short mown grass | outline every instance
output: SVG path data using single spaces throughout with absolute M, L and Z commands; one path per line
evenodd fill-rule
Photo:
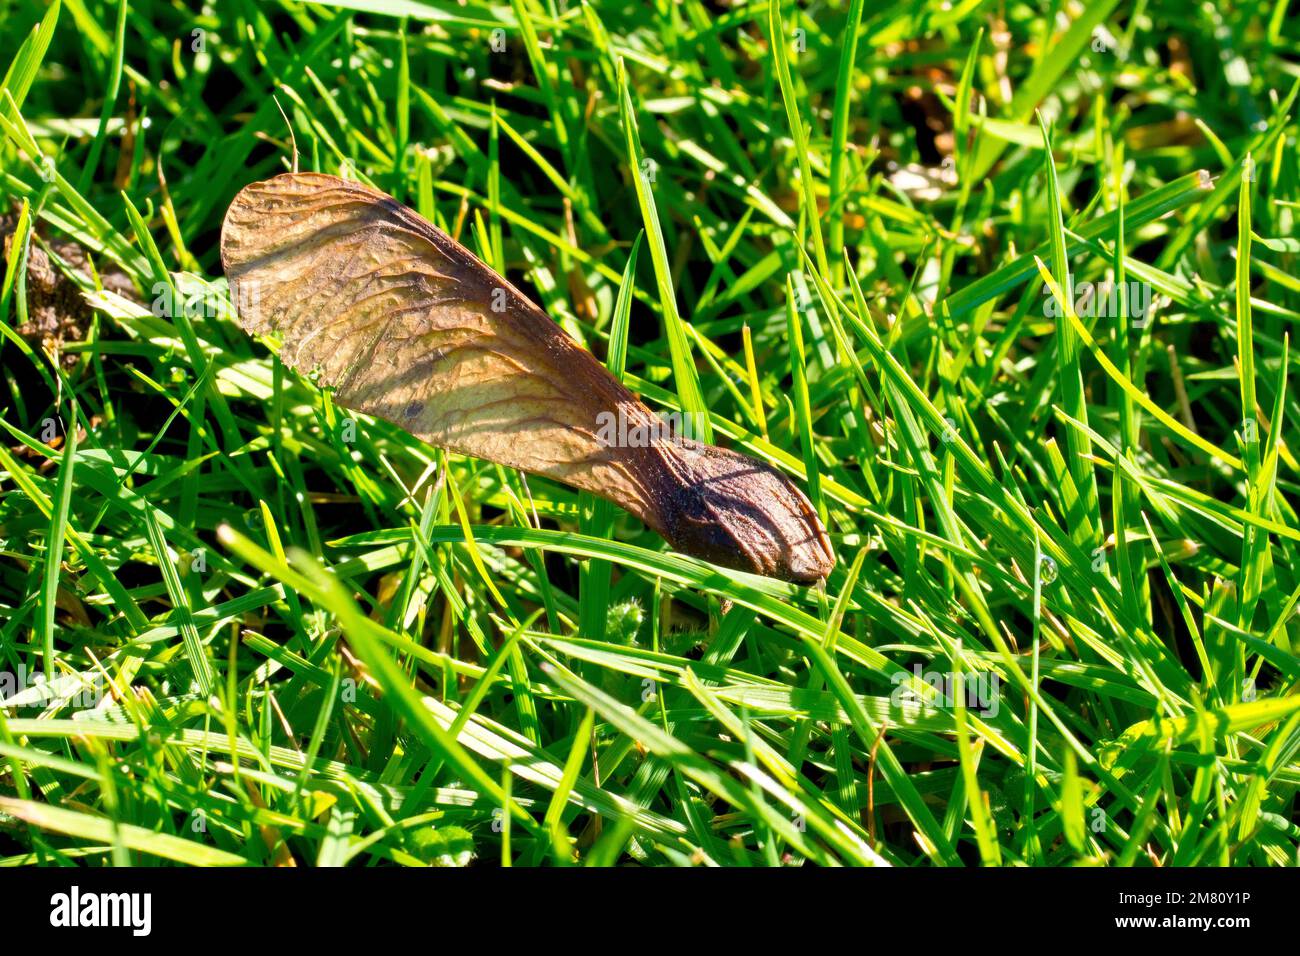
M 0 865 L 142 863 L 300 865 L 1296 865 L 1299 840 L 1300 412 L 1288 344 L 1300 318 L 1300 169 L 1295 112 L 1300 46 L 1286 3 L 788 3 L 343 0 L 337 3 L 22 1 L 0 4 L 0 209 L 5 237 L 0 325 Z M 724 571 L 678 555 L 621 510 L 570 488 L 429 448 L 392 425 L 352 414 L 238 330 L 217 253 L 221 216 L 240 187 L 290 167 L 300 165 L 367 181 L 408 203 L 505 273 L 658 411 L 704 414 L 712 440 L 773 463 L 808 490 L 840 558 L 824 587 L 806 588 Z

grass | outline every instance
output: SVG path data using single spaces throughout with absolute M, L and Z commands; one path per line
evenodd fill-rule
M 1300 844 L 1300 618 L 1300 405 L 1289 380 L 1289 340 L 1300 318 L 1296 96 L 1300 47 L 1286 3 L 827 4 L 554 2 L 436 5 L 404 0 L 301 3 L 11 2 L 0 4 L 0 193 L 9 212 L 0 303 L 0 865 L 170 863 L 197 865 L 1295 865 Z M 657 410 L 703 413 L 714 440 L 774 464 L 807 488 L 840 557 L 824 587 L 806 588 L 724 571 L 676 554 L 627 515 L 587 494 L 427 447 L 390 424 L 353 415 L 238 330 L 216 250 L 222 214 L 241 186 L 287 168 L 296 146 L 301 166 L 360 178 L 394 194 L 495 264 Z M 1133 292 L 1100 309 L 1107 277 Z

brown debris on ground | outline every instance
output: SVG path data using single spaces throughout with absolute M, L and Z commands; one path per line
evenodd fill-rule
M 55 355 L 61 354 L 64 343 L 84 339 L 93 311 L 82 295 L 80 287 L 62 271 L 50 256 L 50 251 L 72 270 L 90 280 L 93 270 L 88 253 L 79 243 L 63 239 L 43 239 L 37 234 L 30 243 L 26 271 L 27 320 L 15 330 L 28 343 Z M 103 288 L 138 302 L 139 296 L 128 274 L 110 265 L 98 271 Z M 0 255 L 8 262 L 17 217 L 11 214 L 0 215 Z M 76 364 L 76 356 L 63 355 L 61 360 L 65 368 Z

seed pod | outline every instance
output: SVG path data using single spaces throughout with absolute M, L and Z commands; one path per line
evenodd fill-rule
M 289 173 L 244 188 L 225 216 L 220 244 L 223 264 L 244 331 L 281 336 L 281 360 L 302 374 L 317 372 L 342 405 L 393 422 L 429 444 L 547 477 L 604 497 L 640 518 L 679 551 L 731 568 L 807 583 L 824 578 L 835 562 L 826 533 L 807 499 L 786 477 L 765 463 L 684 437 L 663 435 L 663 423 L 528 298 L 453 239 L 392 198 L 363 185 L 316 173 Z M 608 440 L 610 421 L 651 439 L 639 448 Z

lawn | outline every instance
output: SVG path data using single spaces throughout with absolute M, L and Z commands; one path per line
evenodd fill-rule
M 1288 341 L 1300 326 L 1299 31 L 1286 3 L 1056 2 L 594 0 L 255 2 L 251 0 L 0 0 L 0 865 L 597 866 L 1295 866 L 1300 848 L 1300 401 Z M 221 222 L 237 192 L 298 164 L 391 193 L 507 277 L 659 414 L 693 416 L 709 441 L 771 464 L 807 493 L 838 558 L 826 581 L 812 587 L 728 570 L 676 553 L 637 519 L 588 492 L 423 443 L 393 424 L 351 410 L 240 328 L 220 259 Z

